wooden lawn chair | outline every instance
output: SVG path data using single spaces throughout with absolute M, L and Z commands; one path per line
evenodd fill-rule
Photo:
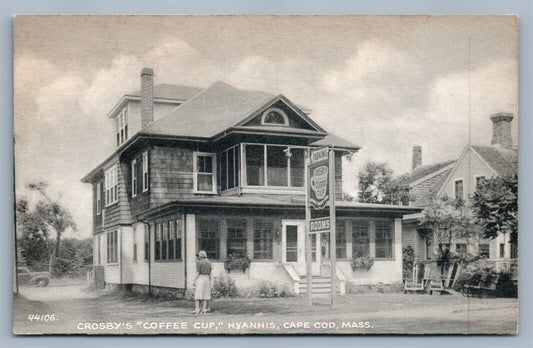
M 432 270 L 431 266 L 429 264 L 426 268 L 426 272 L 425 272 L 423 281 L 424 283 L 425 288 L 428 290 L 430 295 L 432 295 L 434 291 L 439 291 L 441 295 L 442 295 L 445 290 L 443 277 L 439 275 L 439 272 L 437 271 Z
M 413 278 L 411 282 L 404 280 L 404 294 L 406 294 L 409 292 L 420 292 L 418 291 L 424 292 L 425 290 L 425 284 L 423 278 L 420 282 L 418 279 L 420 277 L 418 277 L 420 269 L 420 264 L 416 264 L 413 268 Z

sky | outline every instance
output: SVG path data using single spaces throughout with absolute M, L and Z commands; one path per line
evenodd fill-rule
M 257 90 L 284 95 L 295 103 L 312 109 L 311 118 L 328 131 L 360 146 L 361 150 L 346 165 L 344 187 L 348 193 L 356 190 L 356 173 L 369 160 L 388 163 L 397 175 L 407 172 L 411 169 L 411 152 L 414 145 L 423 146 L 422 163 L 428 164 L 457 158 L 468 143 L 489 145 L 493 134 L 489 116 L 498 112 L 513 112 L 512 133 L 514 144 L 518 144 L 517 26 L 514 16 L 62 16 L 17 16 L 14 21 L 14 92 L 15 188 L 17 197 L 38 198 L 25 188 L 28 183 L 44 181 L 49 184 L 50 193 L 71 211 L 80 230 L 71 236 L 81 238 L 91 236 L 92 197 L 89 184 L 82 183 L 81 179 L 115 150 L 114 124 L 106 115 L 122 95 L 139 89 L 141 68 L 153 67 L 155 84 L 167 83 L 205 88 L 219 80 L 238 88 Z

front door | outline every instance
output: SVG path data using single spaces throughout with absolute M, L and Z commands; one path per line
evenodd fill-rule
M 305 222 L 300 220 L 282 220 L 282 262 L 292 264 L 297 272 L 302 275 L 306 272 L 305 238 Z M 311 235 L 312 269 L 313 274 L 318 274 L 320 270 L 316 254 L 317 246 L 317 240 L 316 235 Z

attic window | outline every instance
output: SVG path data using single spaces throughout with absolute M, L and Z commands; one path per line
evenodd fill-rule
M 278 125 L 287 126 L 289 125 L 288 118 L 284 111 L 278 108 L 270 108 L 264 112 L 262 116 L 261 123 L 263 125 Z

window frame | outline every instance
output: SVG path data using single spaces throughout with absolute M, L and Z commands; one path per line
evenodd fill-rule
M 274 223 L 272 219 L 267 219 L 255 218 L 252 220 L 253 226 L 252 243 L 253 251 L 252 255 L 254 260 L 273 260 L 274 252 Z M 256 243 L 266 245 L 270 244 L 269 250 L 267 250 L 256 248 Z M 265 237 L 264 231 L 269 231 L 263 228 L 266 224 L 270 225 L 270 236 Z M 256 253 L 261 255 L 262 256 L 256 256 Z M 260 236 L 256 235 L 257 231 Z M 265 255 L 264 258 L 262 255 Z M 260 242 L 263 241 L 263 243 Z
M 240 187 L 241 157 L 241 148 L 239 143 L 226 149 L 220 152 L 220 154 L 217 158 L 217 176 L 218 180 L 217 184 L 221 191 L 231 190 Z M 230 187 L 229 154 L 231 150 L 233 153 L 233 186 Z M 223 179 L 225 180 L 225 185 L 223 185 Z M 224 178 L 222 174 L 226 174 Z M 224 163 L 222 163 L 224 159 Z
M 221 249 L 220 245 L 221 235 L 221 230 L 220 221 L 218 218 L 212 217 L 203 216 L 198 218 L 197 223 L 197 233 L 196 240 L 197 250 L 202 250 L 206 251 L 209 259 L 214 260 L 221 260 Z M 215 238 L 213 238 L 215 242 L 213 243 L 216 247 L 215 251 L 214 249 L 215 256 L 211 255 L 212 250 L 207 250 L 205 247 L 201 246 L 201 241 L 206 240 L 210 240 L 207 238 L 203 238 L 201 227 L 203 221 L 207 222 L 207 227 L 209 224 L 214 222 L 216 225 Z M 214 232 L 208 230 L 207 233 L 209 234 Z
M 98 181 L 96 185 L 96 215 L 101 215 L 102 209 L 102 182 L 100 181 Z
M 478 183 L 479 180 L 483 180 L 483 182 L 487 180 L 486 175 L 474 175 L 474 188 L 476 192 L 482 184 Z
M 352 242 L 351 240 L 352 246 L 352 253 L 351 257 L 354 257 L 353 256 L 356 251 L 355 245 L 364 245 L 361 243 L 355 243 L 355 241 L 364 240 L 368 241 L 364 244 L 368 246 L 368 254 L 366 255 L 357 256 L 357 257 L 366 256 L 371 256 L 372 254 L 371 246 L 370 239 L 371 241 L 370 234 L 371 236 L 370 220 L 362 219 L 351 219 L 351 226 Z M 361 233 L 359 233 L 359 237 L 355 238 L 356 237 L 354 233 L 354 228 L 360 224 L 365 225 L 366 225 L 366 232 L 367 236 L 365 237 L 360 237 Z
M 118 264 L 118 230 L 114 230 L 110 231 L 107 231 L 106 234 L 106 264 Z
M 479 256 L 486 256 L 487 259 L 490 258 L 490 243 L 478 243 L 478 252 Z M 481 250 L 483 249 L 486 250 L 486 254 L 484 251 L 482 254 Z M 483 248 L 482 246 L 483 244 Z
M 264 111 L 261 117 L 261 125 L 266 126 L 277 126 L 288 127 L 290 126 L 288 117 L 285 112 L 281 109 L 276 107 L 271 107 Z M 266 122 L 266 118 L 270 112 L 275 112 L 281 115 L 284 121 L 284 123 L 283 124 L 277 123 Z
M 200 194 L 217 194 L 217 174 L 216 169 L 217 158 L 216 153 L 204 152 L 198 152 L 194 151 L 193 154 L 193 192 Z M 198 175 L 207 175 L 209 174 L 211 175 L 212 189 L 211 191 L 202 191 L 198 190 Z M 198 172 L 197 163 L 199 157 L 211 157 L 211 163 L 212 171 L 211 173 L 207 172 Z
M 462 198 L 460 199 L 464 200 L 465 198 L 465 189 L 464 178 L 456 178 L 458 179 L 454 179 L 453 194 L 454 199 Z M 462 183 L 462 195 L 461 197 L 457 197 L 457 183 L 460 182 Z
M 145 226 L 144 235 L 144 253 L 143 258 L 145 262 L 149 262 L 150 260 L 150 252 L 151 254 L 150 247 L 151 247 L 150 238 L 151 226 L 150 224 L 146 224 Z
M 104 206 L 107 207 L 118 202 L 118 164 L 115 164 L 105 171 L 105 197 L 106 201 Z
M 256 188 L 289 189 L 304 190 L 304 184 L 302 181 L 302 186 L 293 186 L 292 181 L 293 169 L 291 160 L 292 154 L 292 149 L 302 149 L 304 154 L 304 177 L 305 175 L 305 154 L 310 148 L 310 147 L 295 145 L 276 144 L 262 143 L 242 143 L 242 147 L 240 160 L 242 161 L 243 165 L 240 171 L 242 178 L 243 187 L 250 188 Z M 268 185 L 268 146 L 273 147 L 284 147 L 286 152 L 291 154 L 291 156 L 287 156 L 287 186 L 280 186 Z M 255 146 L 263 146 L 263 185 L 252 185 L 248 184 L 247 171 L 248 171 L 247 154 L 246 148 L 248 145 Z
M 348 259 L 347 246 L 347 228 L 348 224 L 346 220 L 337 220 L 336 223 L 336 232 L 335 236 L 336 242 L 336 258 L 340 260 L 344 260 Z M 344 254 L 343 256 L 339 256 L 339 250 L 343 248 Z M 340 226 L 342 225 L 343 226 L 342 231 L 340 231 Z M 339 238 L 341 234 L 340 232 L 342 232 L 343 238 Z
M 243 254 L 238 257 L 246 257 L 248 251 L 247 244 L 248 240 L 247 231 L 247 223 L 248 223 L 247 219 L 235 217 L 235 218 L 226 218 L 226 257 L 229 257 L 230 253 L 230 243 L 243 244 L 244 248 L 242 252 Z M 242 235 L 236 237 L 231 238 L 231 233 L 229 229 L 242 230 Z M 232 248 L 236 248 L 233 245 Z
M 137 172 L 138 171 L 137 166 L 137 159 L 133 159 L 131 163 L 131 189 L 132 193 L 131 196 L 132 198 L 137 196 L 138 189 Z
M 395 242 L 394 237 L 394 225 L 393 221 L 385 220 L 374 220 L 374 251 L 376 260 L 395 260 L 394 246 Z M 378 256 L 378 234 L 377 232 L 379 224 L 388 224 L 389 238 L 380 238 L 379 240 L 383 240 L 385 241 L 390 240 L 390 256 Z
M 147 192 L 149 188 L 149 161 L 148 150 L 147 150 L 142 153 L 142 192 Z
M 128 129 L 129 117 L 128 108 L 124 107 L 115 117 L 115 130 L 117 145 L 118 148 L 127 141 L 128 137 Z

